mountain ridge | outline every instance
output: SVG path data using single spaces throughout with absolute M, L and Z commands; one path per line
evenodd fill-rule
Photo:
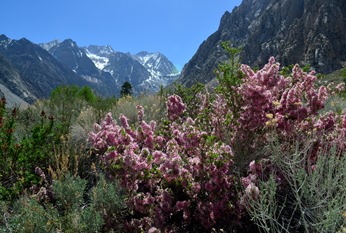
M 117 52 L 109 46 L 89 46 L 89 50 L 78 46 L 76 42 L 71 39 L 67 39 L 63 41 L 56 40 L 46 43 L 36 44 L 24 38 L 17 40 L 9 38 L 1 33 L 0 38 L 0 81 L 2 94 L 8 95 L 11 91 L 14 100 L 17 100 L 16 96 L 25 102 L 30 104 L 41 98 L 47 98 L 52 90 L 60 85 L 66 85 L 89 86 L 97 93 L 103 96 L 120 96 L 121 85 L 126 81 L 131 81 L 133 84 L 134 94 L 158 92 L 158 83 L 163 86 L 166 83 L 173 82 L 177 77 L 173 80 L 169 77 L 161 76 L 153 80 L 152 74 L 136 59 L 133 58 L 134 55 Z M 108 55 L 107 61 L 104 61 L 103 67 L 95 61 L 96 57 L 95 52 L 103 56 Z M 170 63 L 173 71 L 175 67 L 167 58 L 167 62 Z M 111 60 L 111 64 L 106 63 Z M 121 69 L 121 65 L 126 66 Z M 107 70 L 102 70 L 107 66 Z
M 301 65 L 310 64 L 317 72 L 328 73 L 346 66 L 346 20 L 346 1 L 342 0 L 243 0 L 241 4 L 234 8 L 232 12 L 227 12 L 222 16 L 218 30 L 207 38 L 200 46 L 189 62 L 185 65 L 177 82 L 190 86 L 197 82 L 208 83 L 214 78 L 213 71 L 219 64 L 227 59 L 227 55 L 220 44 L 224 41 L 230 41 L 236 47 L 242 47 L 241 62 L 253 66 L 263 66 L 268 60 L 270 56 L 274 56 L 278 62 L 285 66 L 297 63 Z

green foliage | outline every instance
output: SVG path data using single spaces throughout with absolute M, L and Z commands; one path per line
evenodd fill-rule
M 47 102 L 48 112 L 56 117 L 57 123 L 60 127 L 61 134 L 67 134 L 71 126 L 72 122 L 74 122 L 80 113 L 81 109 L 88 104 L 93 104 L 96 102 L 97 98 L 93 93 L 91 89 L 88 87 L 79 88 L 78 86 L 73 85 L 69 86 L 60 86 L 53 90 L 50 97 Z
M 344 78 L 344 82 L 346 82 L 346 68 L 344 68 L 344 70 L 343 68 L 341 72 L 343 73 L 341 73 L 343 78 Z
M 127 82 L 124 82 L 121 88 L 120 95 L 122 97 L 127 96 L 131 96 L 133 94 L 132 87 L 131 83 L 130 83 L 126 81 Z
M 280 73 L 285 76 L 286 76 L 286 77 L 291 75 L 292 74 L 292 70 L 294 66 L 294 64 L 293 64 L 286 66 L 281 69 Z M 302 68 L 303 71 L 308 73 L 309 72 L 311 71 L 311 66 L 312 65 L 308 64 L 303 67 Z
M 160 89 L 157 94 L 160 98 L 163 103 L 167 98 L 168 94 L 168 92 L 164 89 L 163 85 L 160 85 Z
M 232 88 L 241 84 L 241 80 L 243 75 L 240 70 L 239 55 L 241 51 L 241 48 L 235 48 L 231 46 L 229 42 L 222 42 L 222 46 L 227 53 L 229 57 L 229 59 L 223 63 L 218 65 L 218 67 L 215 71 L 216 77 L 219 83 L 218 87 L 216 88 L 217 92 L 221 93 L 229 97 L 229 93 Z
M 67 174 L 62 180 L 55 181 L 53 185 L 53 189 L 55 200 L 55 204 L 45 202 L 41 203 L 33 197 L 27 197 L 25 196 L 18 200 L 14 205 L 13 211 L 6 213 L 8 217 L 5 221 L 6 224 L 0 228 L 3 232 L 13 231 L 14 232 L 59 232 L 101 232 L 103 222 L 101 214 L 95 210 L 93 204 L 85 204 L 83 197 L 87 182 L 77 177 L 73 177 Z
M 90 104 L 94 103 L 97 99 L 96 95 L 95 95 L 90 87 L 86 86 L 83 87 L 78 91 L 76 96 L 81 99 L 84 100 Z
M 94 94 L 90 87 L 84 87 L 80 88 L 74 85 L 70 86 L 60 86 L 55 89 L 52 93 L 50 97 L 47 101 L 43 101 L 37 108 L 43 109 L 51 115 L 55 116 L 56 120 L 56 124 L 61 134 L 67 134 L 70 132 L 71 128 L 76 122 L 78 118 L 85 109 L 92 109 L 91 117 L 93 117 L 92 121 L 97 121 L 117 103 L 117 99 L 113 97 L 105 98 L 99 97 Z
M 16 202 L 13 209 L 14 213 L 15 213 L 13 217 L 9 218 L 6 223 L 7 227 L 1 230 L 4 232 L 11 232 L 9 231 L 17 232 L 21 232 L 32 233 L 36 232 L 41 233 L 48 232 L 52 232 L 54 228 L 54 221 L 57 213 L 50 208 L 45 208 L 33 199 L 28 198 L 24 197 Z
M 53 182 L 53 187 L 54 197 L 56 200 L 56 204 L 60 211 L 66 212 L 70 212 L 70 211 L 79 207 L 82 206 L 83 202 L 84 202 L 83 197 L 85 187 L 86 189 L 87 181 L 80 178 L 79 177 L 75 178 L 68 174 L 67 175 L 60 178 L 60 179 Z
M 16 109 L 13 109 L 11 116 L 6 112 L 6 101 L 3 97 L 0 101 L 0 182 L 1 180 L 0 187 L 0 200 L 10 198 L 13 193 L 18 193 L 19 187 L 12 180 L 12 174 L 15 173 L 13 163 L 17 160 L 16 153 L 18 146 L 15 141 L 14 133 L 16 113 Z
M 91 104 L 91 103 L 95 102 L 97 97 L 96 96 L 90 87 L 86 86 L 81 87 L 81 88 L 75 85 L 72 85 L 68 86 L 59 86 L 53 90 L 49 98 L 52 101 L 57 101 L 62 100 L 69 99 L 72 101 L 79 99 L 79 100 L 83 100 Z
M 119 100 L 114 97 L 112 97 L 106 98 L 98 97 L 95 102 L 90 106 L 93 107 L 94 113 L 95 111 L 96 119 L 94 120 L 98 121 L 99 120 L 116 105 L 118 101 Z
M 342 113 L 346 108 L 346 103 L 345 99 L 346 95 L 346 91 L 345 91 L 339 95 L 334 95 L 329 98 L 328 99 L 326 102 L 325 107 L 321 113 L 326 113 L 330 111 L 332 111 L 339 114 L 343 114 Z M 341 94 L 345 93 L 344 94 L 344 95 Z
M 1 216 L 0 221 L 0 232 L 91 232 L 124 232 L 122 224 L 125 214 L 127 215 L 125 201 L 125 196 L 117 182 L 108 182 L 101 174 L 96 186 L 86 193 L 88 185 L 86 180 L 66 174 L 61 178 L 53 182 L 52 189 L 54 199 L 50 200 L 45 194 L 43 199 L 39 198 L 40 192 L 30 197 L 24 196 L 14 203 L 13 208 L 8 208 L 8 206 L 1 202 L 0 209 Z M 51 192 L 42 186 L 40 194 Z
M 124 219 L 124 216 L 128 215 L 126 206 L 125 201 L 126 196 L 124 192 L 118 183 L 119 182 L 113 181 L 111 182 L 107 181 L 103 175 L 101 175 L 96 186 L 93 189 L 91 193 L 91 202 L 95 210 L 102 215 L 104 223 L 103 228 L 104 231 L 108 231 L 111 229 L 120 232 L 122 228 L 122 223 Z
M 343 68 L 341 72 L 342 78 L 342 82 L 346 84 L 346 68 Z M 342 96 L 342 97 L 346 99 L 346 87 L 342 93 L 339 94 Z
M 35 172 L 35 167 L 39 167 L 46 172 L 49 167 L 57 169 L 61 166 L 72 166 L 63 171 L 75 169 L 78 165 L 81 155 L 74 152 L 85 146 L 86 137 L 85 133 L 89 132 L 92 128 L 93 122 L 101 118 L 99 116 L 110 110 L 117 100 L 113 98 L 103 99 L 94 95 L 89 87 L 80 88 L 76 86 L 60 86 L 54 90 L 48 100 L 39 101 L 33 106 L 25 110 L 12 109 L 12 110 L 6 109 L 6 99 L 1 100 L 0 107 L 0 200 L 11 200 L 17 197 L 26 189 L 39 182 L 40 178 Z M 78 135 L 78 131 L 71 131 L 78 126 L 85 130 Z M 84 163 L 91 165 L 88 161 Z M 80 116 L 83 115 L 82 122 Z M 88 119 L 83 119 L 87 116 Z
M 281 69 L 280 73 L 285 76 L 287 77 L 288 76 L 292 73 L 292 70 L 294 66 L 293 64 L 286 66 Z
M 2 124 L 0 128 L 0 182 L 0 200 L 10 200 L 20 194 L 25 189 L 38 182 L 39 178 L 35 173 L 35 167 L 39 166 L 46 169 L 49 165 L 50 156 L 53 150 L 54 145 L 59 142 L 59 135 L 55 134 L 54 121 L 53 117 L 46 117 L 44 113 L 41 114 L 41 122 L 33 127 L 29 134 L 24 136 L 20 142 L 15 136 L 15 125 L 17 114 L 16 108 L 12 110 L 11 115 L 4 110 L 4 106 L 0 106 L 2 116 L 0 116 Z
M 51 155 L 55 145 L 59 143 L 60 139 L 54 127 L 54 119 L 52 118 L 47 119 L 45 116 L 42 116 L 42 120 L 41 124 L 35 126 L 32 131 L 31 134 L 23 138 L 23 139 L 20 143 L 20 147 L 18 151 L 17 170 L 19 167 L 22 172 L 25 183 L 36 182 L 37 176 L 34 172 L 35 167 L 38 166 L 44 168 L 48 168 L 50 160 L 50 155 Z
M 232 110 L 232 115 L 229 119 L 229 123 L 236 124 L 237 119 L 239 118 L 239 114 L 240 110 L 238 105 L 234 104 L 240 102 L 240 96 L 236 92 L 235 88 L 241 85 L 244 74 L 241 72 L 240 68 L 239 55 L 240 57 L 241 48 L 235 48 L 231 46 L 229 42 L 222 42 L 222 46 L 227 53 L 228 53 L 229 59 L 222 64 L 219 64 L 218 68 L 214 72 L 219 83 L 219 84 L 216 88 L 216 93 L 222 94 L 222 95 L 226 100 L 228 107 Z
M 184 87 L 184 86 L 180 84 L 176 84 L 175 87 L 174 94 L 180 96 L 186 107 L 186 111 L 189 116 L 194 117 L 197 115 L 199 107 L 200 101 L 199 97 L 198 99 L 198 94 L 202 93 L 205 89 L 206 88 L 204 84 L 200 83 L 196 83 L 191 87 Z

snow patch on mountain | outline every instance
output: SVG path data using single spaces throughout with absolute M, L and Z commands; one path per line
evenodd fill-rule
M 117 52 L 110 46 L 103 46 L 91 45 L 89 46 L 80 48 L 76 50 L 74 56 L 80 57 L 85 55 L 93 62 L 97 69 L 108 73 L 113 77 L 114 81 L 117 85 L 122 85 L 122 82 L 129 81 L 134 85 L 134 92 L 149 92 L 153 93 L 159 91 L 161 86 L 165 86 L 176 80 L 179 75 L 178 71 L 172 62 L 171 62 L 162 54 L 158 52 L 153 53 L 145 52 L 141 52 L 135 55 L 128 53 Z M 42 48 L 49 49 L 49 52 L 54 53 L 53 49 L 58 47 L 63 43 L 58 43 L 58 41 L 53 41 L 45 44 L 41 44 Z M 84 79 L 90 82 L 95 82 L 95 80 L 86 74 L 82 75 Z M 71 40 L 70 47 L 75 49 L 78 46 Z M 76 67 L 72 67 L 72 69 L 75 73 L 79 73 Z M 70 41 L 65 40 L 65 43 Z M 133 66 L 137 63 L 138 65 Z
M 3 48 L 7 48 L 8 45 L 12 43 L 13 40 L 9 38 L 2 34 L 0 34 L 0 46 L 5 47 Z
M 162 54 L 158 52 L 152 53 L 151 53 L 143 51 L 135 55 L 133 55 L 133 58 L 140 62 L 143 66 L 147 68 L 147 69 L 152 75 L 157 76 L 177 75 L 179 73 L 173 63 L 169 61 L 167 57 L 166 57 Z
M 107 71 L 103 69 L 109 64 L 109 56 L 110 56 L 115 53 L 114 49 L 110 46 L 109 45 L 103 46 L 89 45 L 91 46 L 85 47 L 82 48 L 85 50 L 87 56 L 94 62 L 95 66 L 99 69 L 107 72 Z
M 102 70 L 108 65 L 109 59 L 109 58 L 104 56 L 100 56 L 96 54 L 90 53 L 87 49 L 86 51 L 86 55 L 93 61 L 95 65 L 98 69 Z
M 61 43 L 61 41 L 57 39 L 52 41 L 51 41 L 47 43 L 43 43 L 37 44 L 40 46 L 47 51 L 48 51 L 53 47 Z

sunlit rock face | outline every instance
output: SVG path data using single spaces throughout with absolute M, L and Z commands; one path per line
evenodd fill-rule
M 239 7 L 234 8 L 232 12 L 226 12 L 221 19 L 219 29 L 201 44 L 197 52 L 189 62 L 184 67 L 179 82 L 187 86 L 191 86 L 196 82 L 208 83 L 215 77 L 213 72 L 219 63 L 228 58 L 220 45 L 222 41 L 231 41 L 234 46 L 240 46 L 244 49 L 241 54 L 241 62 L 254 66 L 263 66 L 271 55 L 284 66 L 297 63 L 303 65 L 309 64 L 317 71 L 323 73 L 329 73 L 346 65 L 346 0 L 244 0 Z
M 87 85 L 87 82 L 67 67 L 62 64 L 46 50 L 24 38 L 19 40 L 12 40 L 4 35 L 0 35 L 0 61 L 2 69 L 1 70 L 1 84 L 5 86 L 6 88 L 26 102 L 31 103 L 40 98 L 47 98 L 53 89 L 60 85 L 76 84 L 80 86 Z

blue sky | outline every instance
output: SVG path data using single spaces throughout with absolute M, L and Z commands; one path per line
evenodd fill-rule
M 79 46 L 96 45 L 111 45 L 115 51 L 136 53 L 144 50 L 150 52 L 163 52 L 179 69 L 192 58 L 201 43 L 217 30 L 221 18 L 225 11 L 232 11 L 234 7 L 240 4 L 242 0 L 61 0 L 57 1 L 49 0 L 6 0 L 1 3 L 0 16 L 0 33 L 14 39 L 27 38 L 35 43 L 46 42 L 56 39 L 63 40 L 71 37 Z

